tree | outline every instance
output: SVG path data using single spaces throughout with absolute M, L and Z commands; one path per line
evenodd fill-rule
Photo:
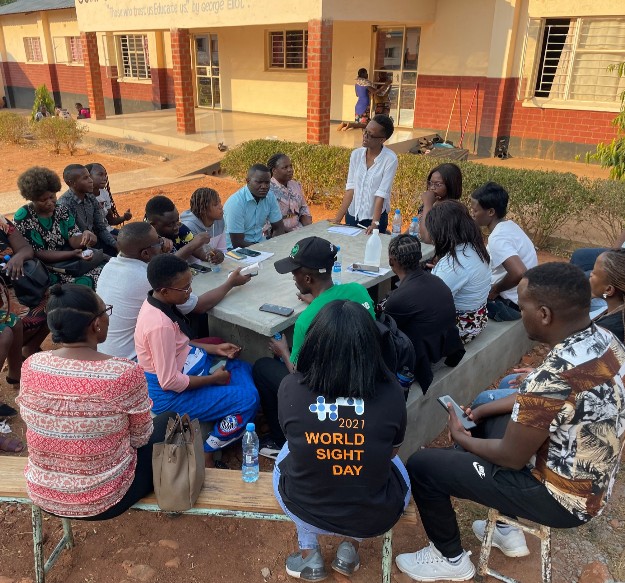
M 0 6 L 2 6 L 8 4 L 9 4 L 15 1 L 16 0 L 0 0 Z
M 45 105 L 47 110 L 50 114 L 50 115 L 54 115 L 55 105 L 53 100 L 45 84 L 41 84 L 35 91 L 34 101 L 31 116 L 31 120 L 35 121 L 35 115 L 39 110 L 42 105 Z
M 617 135 L 610 144 L 598 143 L 595 153 L 586 153 L 586 161 L 598 161 L 602 168 L 610 168 L 610 176 L 612 179 L 625 181 L 625 90 L 620 95 L 620 113 L 610 122 L 617 128 Z M 609 71 L 615 71 L 619 77 L 625 77 L 625 62 L 608 66 Z

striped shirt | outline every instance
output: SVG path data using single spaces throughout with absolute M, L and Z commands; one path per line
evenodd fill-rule
M 23 365 L 19 403 L 21 415 L 27 426 L 26 435 L 29 457 L 25 472 L 28 495 L 34 503 L 50 513 L 68 517 L 84 517 L 98 515 L 113 506 L 122 499 L 133 481 L 136 464 L 136 449 L 149 441 L 153 428 L 150 412 L 151 404 L 142 367 L 128 360 L 119 358 L 96 361 L 82 361 L 58 357 L 52 352 L 41 352 L 30 357 Z

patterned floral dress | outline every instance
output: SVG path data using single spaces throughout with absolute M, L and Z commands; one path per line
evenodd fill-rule
M 59 251 L 69 249 L 69 239 L 81 232 L 76 224 L 75 219 L 66 206 L 57 205 L 51 217 L 40 217 L 35 211 L 33 205 L 29 203 L 19 209 L 14 216 L 15 225 L 29 242 L 35 250 Z M 94 290 L 103 266 L 99 265 L 86 274 L 75 277 L 50 270 L 51 279 L 52 283 L 74 283 L 88 286 Z

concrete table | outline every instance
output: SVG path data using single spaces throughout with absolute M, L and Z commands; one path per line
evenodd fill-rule
M 363 233 L 354 237 L 328 232 L 331 222 L 323 221 L 252 246 L 251 249 L 275 253 L 272 257 L 261 263 L 259 273 L 249 283 L 234 289 L 214 308 L 209 312 L 210 335 L 219 336 L 244 347 L 242 359 L 252 362 L 262 356 L 268 356 L 267 339 L 278 332 L 285 332 L 290 337 L 295 320 L 307 306 L 297 298 L 297 291 L 291 274 L 279 275 L 273 266 L 276 261 L 288 256 L 297 241 L 310 236 L 319 236 L 341 247 L 343 271 L 342 283 L 357 282 L 368 288 L 374 300 L 380 298 L 390 290 L 390 282 L 393 272 L 371 278 L 363 274 L 347 272 L 346 268 L 353 263 L 363 261 L 368 236 Z M 199 295 L 222 284 L 232 270 L 242 264 L 226 256 L 219 273 L 197 274 L 193 280 L 193 292 Z M 264 302 L 294 308 L 293 315 L 286 317 L 263 312 L 258 309 Z M 388 245 L 391 235 L 380 235 L 382 242 L 381 266 L 388 268 Z M 432 245 L 423 244 L 424 259 L 433 256 Z

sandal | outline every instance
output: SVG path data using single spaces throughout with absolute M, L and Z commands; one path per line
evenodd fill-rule
M 17 410 L 10 406 L 4 403 L 0 403 L 0 418 L 6 418 L 15 416 L 18 413 Z
M 0 451 L 12 453 L 20 453 L 24 448 L 24 444 L 18 437 L 0 435 Z

